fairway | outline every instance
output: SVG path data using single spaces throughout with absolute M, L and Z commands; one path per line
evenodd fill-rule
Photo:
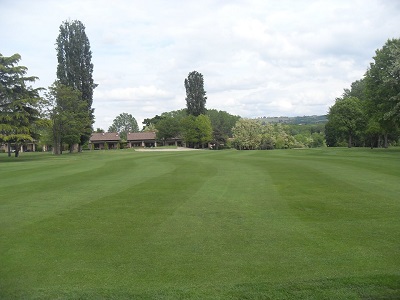
M 400 149 L 323 149 L 302 150 L 245 151 L 227 150 L 223 151 L 143 152 L 129 150 L 96 151 L 58 156 L 40 153 L 23 153 L 17 160 L 0 153 L 0 299 L 389 299 L 400 299 Z

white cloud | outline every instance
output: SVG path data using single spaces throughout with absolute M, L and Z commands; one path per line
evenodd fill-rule
M 85 25 L 93 53 L 94 79 L 99 85 L 94 94 L 94 103 L 96 119 L 95 127 L 108 128 L 114 118 L 122 112 L 130 113 L 141 123 L 143 119 L 168 111 L 185 107 L 185 92 L 183 83 L 189 72 L 196 70 L 203 74 L 208 98 L 206 107 L 219 109 L 247 117 L 282 115 L 324 114 L 338 96 L 354 81 L 362 77 L 376 49 L 381 48 L 388 38 L 398 37 L 400 6 L 397 1 L 382 0 L 361 1 L 332 0 L 324 1 L 313 0 L 293 1 L 289 0 L 183 1 L 74 0 L 68 1 L 56 0 L 20 1 L 2 0 L 0 25 L 3 30 L 0 40 L 2 54 L 7 56 L 17 52 L 22 55 L 21 64 L 29 67 L 29 74 L 40 77 L 39 85 L 47 88 L 55 79 L 57 66 L 55 44 L 61 22 L 67 19 L 80 19 Z

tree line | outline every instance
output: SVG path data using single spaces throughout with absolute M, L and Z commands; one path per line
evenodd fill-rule
M 144 126 L 143 131 L 155 131 L 158 140 L 164 143 L 170 139 L 180 137 L 188 147 L 197 148 L 202 148 L 206 147 L 210 144 L 214 149 L 219 149 L 226 146 L 229 140 L 232 136 L 232 129 L 237 120 L 240 120 L 239 116 L 232 115 L 227 112 L 214 109 L 206 109 L 206 92 L 204 88 L 204 79 L 202 74 L 196 71 L 192 71 L 184 81 L 186 93 L 186 108 L 179 110 L 169 112 L 165 112 L 152 118 L 148 118 L 143 121 Z
M 326 141 L 328 146 L 342 146 L 347 145 L 348 147 L 357 146 L 382 147 L 387 148 L 390 144 L 397 145 L 400 137 L 400 43 L 400 39 L 389 39 L 381 49 L 376 50 L 375 55 L 363 78 L 352 83 L 350 89 L 344 89 L 343 95 L 335 100 L 335 104 L 329 109 L 328 118 L 328 122 L 326 125 Z
M 88 142 L 92 133 L 92 126 L 94 122 L 93 91 L 97 85 L 92 81 L 93 65 L 91 61 L 92 56 L 89 40 L 85 32 L 85 26 L 79 21 L 65 21 L 60 25 L 59 34 L 56 40 L 57 62 L 57 78 L 42 98 L 38 92 L 44 88 L 33 89 L 29 84 L 35 81 L 37 77 L 26 77 L 27 68 L 23 66 L 18 66 L 21 57 L 18 53 L 10 57 L 6 57 L 0 54 L 0 142 L 7 144 L 9 156 L 11 155 L 11 145 L 15 145 L 15 155 L 17 156 L 21 145 L 40 139 L 52 145 L 55 154 L 61 154 L 64 144 L 68 145 L 71 152 L 74 145 L 78 145 L 79 152 L 83 145 Z
M 279 149 L 300 147 L 341 146 L 357 146 L 386 147 L 399 141 L 400 131 L 400 39 L 390 39 L 382 48 L 377 50 L 373 60 L 363 78 L 352 83 L 351 89 L 345 89 L 343 94 L 328 111 L 326 127 L 320 124 L 308 125 L 269 124 L 257 119 L 244 119 L 224 111 L 206 108 L 206 94 L 203 75 L 196 71 L 190 72 L 184 82 L 186 93 L 186 108 L 161 114 L 143 121 L 144 126 L 143 131 L 155 131 L 159 140 L 164 142 L 172 138 L 182 138 L 187 146 L 198 148 L 211 144 L 215 150 L 229 146 L 239 149 Z M 15 146 L 16 157 L 21 145 L 41 139 L 42 143 L 52 145 L 54 154 L 61 154 L 65 146 L 72 152 L 77 144 L 78 152 L 88 142 L 93 131 L 94 116 L 93 101 L 93 92 L 97 85 L 92 79 L 93 67 L 89 40 L 85 32 L 85 27 L 79 20 L 62 22 L 56 42 L 57 60 L 57 78 L 41 98 L 40 93 L 44 88 L 34 88 L 30 85 L 39 78 L 27 75 L 27 67 L 17 65 L 22 57 L 18 54 L 7 57 L 0 54 L 0 143 L 5 143 L 11 156 L 11 145 Z M 115 118 L 108 131 L 120 133 L 122 139 L 126 139 L 127 133 L 139 131 L 136 120 L 131 114 L 123 113 Z

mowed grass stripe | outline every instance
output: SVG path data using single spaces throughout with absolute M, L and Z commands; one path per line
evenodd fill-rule
M 113 269 L 114 258 L 121 256 L 121 261 L 116 260 L 115 265 L 125 265 L 133 273 L 148 265 L 146 258 L 149 254 L 145 240 L 164 218 L 174 211 L 174 207 L 194 189 L 197 181 L 207 177 L 191 176 L 192 169 L 169 163 L 166 154 L 159 158 L 154 153 L 132 157 L 128 157 L 129 161 L 133 158 L 142 162 L 137 166 L 129 170 L 129 162 L 125 160 L 123 171 L 123 188 L 109 181 L 110 176 L 106 176 L 103 187 L 91 192 L 97 197 L 88 202 L 83 200 L 79 206 L 71 205 L 58 212 L 24 228 L 17 244 L 19 254 L 25 257 L 24 261 L 32 263 L 32 267 L 39 266 L 44 267 L 42 254 L 49 252 L 45 261 L 58 263 L 51 265 L 51 271 L 56 270 L 61 273 L 49 278 L 47 273 L 37 272 L 31 278 L 33 286 L 39 286 L 45 279 L 49 284 L 54 280 L 60 284 L 64 279 L 65 272 L 72 281 L 72 286 L 77 285 L 85 279 L 80 276 L 87 276 L 93 271 L 94 288 L 103 285 L 103 281 L 110 277 Z M 120 276 L 125 277 L 130 283 L 133 278 L 126 277 L 126 273 L 117 268 L 115 280 Z M 164 175 L 153 166 L 162 166 L 171 173 Z M 119 169 L 110 168 L 103 168 L 109 172 L 113 170 L 111 178 L 119 174 Z M 146 248 L 142 253 L 136 251 L 137 246 Z M 139 182 L 125 179 L 140 177 Z M 77 185 L 69 185 L 70 190 L 74 189 Z M 202 166 L 198 164 L 197 170 L 201 170 Z M 75 183 L 75 178 L 68 184 Z M 106 197 L 102 193 L 107 190 Z M 142 254 L 145 260 L 141 262 Z M 181 193 L 185 197 L 178 197 Z M 175 167 L 179 170 L 174 173 Z M 43 249 L 45 243 L 48 247 Z M 116 162 L 112 161 L 114 167 Z M 139 263 L 134 262 L 139 259 Z
M 398 199 L 396 195 L 398 185 L 393 181 L 391 186 L 387 184 L 386 195 L 379 189 L 374 191 L 369 180 L 372 175 L 368 167 L 360 169 L 351 165 L 350 160 L 339 166 L 337 162 L 329 167 L 334 170 L 342 170 L 342 172 L 328 171 L 329 164 L 314 159 L 310 160 L 304 157 L 299 157 L 291 160 L 287 168 L 283 168 L 285 176 L 275 176 L 275 182 L 282 198 L 288 203 L 289 211 L 301 221 L 305 238 L 315 245 L 311 251 L 320 249 L 320 255 L 308 256 L 313 259 L 320 257 L 324 260 L 323 264 L 335 266 L 332 270 L 333 274 L 347 274 L 358 273 L 362 270 L 372 275 L 387 271 L 398 272 L 397 258 L 399 254 L 398 241 L 400 229 L 398 216 L 400 212 Z M 318 267 L 318 263 L 310 263 L 311 268 Z M 387 181 L 393 180 L 392 176 L 384 176 Z M 371 265 L 379 266 L 372 270 Z M 279 167 L 285 167 L 283 162 Z
M 200 151 L 176 153 L 136 153 L 131 151 L 99 152 L 67 156 L 57 161 L 67 170 L 62 177 L 54 175 L 54 191 L 46 187 L 49 177 L 42 181 L 36 179 L 31 184 L 42 184 L 31 196 L 38 209 L 33 209 L 28 200 L 21 199 L 26 193 L 17 194 L 15 208 L 9 198 L 0 200 L 1 221 L 8 214 L 13 215 L 1 224 L 0 295 L 4 298 L 98 298 L 181 299 L 194 298 L 201 299 L 304 298 L 317 299 L 371 297 L 394 298 L 400 294 L 399 280 L 398 244 L 399 220 L 393 217 L 400 211 L 395 195 L 398 187 L 394 182 L 400 175 L 392 165 L 398 165 L 398 152 L 388 151 L 372 154 L 362 151 L 359 158 L 355 152 L 321 150 L 319 151 Z M 30 169 L 42 172 L 48 160 L 37 158 L 31 162 L 25 161 Z M 379 177 L 386 183 L 385 189 L 375 192 L 367 181 Z M 59 191 L 62 201 L 52 202 L 42 196 Z M 20 177 L 24 183 L 29 184 L 29 174 Z M 8 181 L 5 187 L 9 196 L 12 190 Z M 378 169 L 380 161 L 389 168 Z
M 102 197 L 107 197 L 124 190 L 155 176 L 165 173 L 175 167 L 167 162 L 163 164 L 148 164 L 146 159 L 138 159 L 133 152 L 124 152 L 120 154 L 103 152 L 96 155 L 85 153 L 81 156 L 75 155 L 67 155 L 59 159 L 48 156 L 37 164 L 36 160 L 28 167 L 28 171 L 21 170 L 13 171 L 8 169 L 13 166 L 9 162 L 2 171 L 2 175 L 7 179 L 1 187 L 2 193 L 10 196 L 0 198 L 2 208 L 0 222 L 1 228 L 29 225 L 58 211 L 68 210 L 74 207 L 78 207 Z
M 212 286 L 214 282 L 223 283 L 229 283 L 233 281 L 246 281 L 254 276 L 252 264 L 253 251 L 258 248 L 251 243 L 265 243 L 265 232 L 270 230 L 268 224 L 276 214 L 275 201 L 279 202 L 268 177 L 268 172 L 236 161 L 215 160 L 205 157 L 199 161 L 212 174 L 196 192 L 191 194 L 175 212 L 172 216 L 163 223 L 158 233 L 153 237 L 155 242 L 160 244 L 160 253 L 172 253 L 171 257 L 164 255 L 158 260 L 161 266 L 165 266 L 166 278 L 180 278 L 180 284 L 196 282 Z

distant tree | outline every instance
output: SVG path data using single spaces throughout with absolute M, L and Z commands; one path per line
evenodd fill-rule
M 163 112 L 161 115 L 162 118 L 166 117 L 170 117 L 175 118 L 179 120 L 181 120 L 187 116 L 188 114 L 187 109 L 179 109 L 181 110 L 176 110 L 168 112 Z
M 235 125 L 235 124 L 240 118 L 239 116 L 235 116 L 228 113 L 224 111 L 220 111 L 213 109 L 207 110 L 207 115 L 211 121 L 213 132 L 213 140 L 217 150 L 221 144 L 226 144 L 228 139 L 228 138 L 232 137 L 232 129 Z
M 81 92 L 68 86 L 62 84 L 56 81 L 48 90 L 47 97 L 49 109 L 49 117 L 51 121 L 51 127 L 53 142 L 54 154 L 58 155 L 62 153 L 62 148 L 63 144 L 68 144 L 71 153 L 73 149 L 73 145 L 80 142 L 81 134 L 84 131 L 88 121 L 89 117 L 85 111 L 86 104 L 82 101 L 80 101 L 81 97 Z
M 351 84 L 351 88 L 349 89 L 344 89 L 344 94 L 343 92 L 342 98 L 355 97 L 361 100 L 361 101 L 365 101 L 366 99 L 366 82 L 364 78 L 363 79 L 357 80 Z
M 180 122 L 181 120 L 187 116 L 187 110 L 185 109 L 180 109 L 182 110 L 177 110 L 168 112 L 164 112 L 160 115 L 157 115 L 152 118 L 147 118 L 141 123 L 145 125 L 144 126 L 143 131 L 154 131 L 154 126 L 160 121 L 166 118 L 174 118 Z M 150 130 L 146 127 L 152 127 L 153 124 L 153 129 Z
M 126 113 L 122 113 L 116 117 L 113 121 L 113 124 L 109 127 L 108 131 L 111 132 L 118 132 L 120 136 L 123 140 L 127 140 L 127 134 L 130 132 L 138 132 L 139 130 L 138 125 L 136 119 L 130 114 Z
M 283 125 L 279 123 L 274 125 L 275 144 L 275 148 L 280 149 L 288 149 L 301 146 L 290 133 L 290 129 L 289 129 L 288 125 Z
M 196 127 L 198 136 L 198 141 L 201 146 L 204 147 L 204 145 L 212 140 L 212 125 L 209 117 L 205 115 L 201 114 L 202 115 L 197 116 L 195 122 Z
M 333 106 L 329 108 L 328 121 L 328 126 L 335 128 L 336 132 L 343 134 L 347 136 L 348 144 L 348 148 L 352 147 L 353 143 L 353 139 L 356 135 L 364 130 L 366 125 L 366 120 L 365 113 L 362 102 L 358 98 L 354 97 L 348 97 L 346 98 L 338 98 Z
M 143 127 L 142 132 L 155 132 L 157 131 L 156 127 L 157 126 L 151 123 L 150 124 Z
M 195 144 L 199 144 L 198 143 L 196 128 L 195 121 L 196 117 L 192 115 L 188 115 L 188 116 L 183 119 L 182 119 L 181 123 L 182 127 L 182 132 L 183 138 L 187 146 L 191 147 L 195 147 Z
M 298 146 L 302 146 L 311 148 L 314 147 L 320 147 L 325 145 L 325 123 L 318 123 L 314 124 L 306 124 L 304 125 L 290 124 L 287 132 L 292 135 L 293 135 L 296 141 L 300 143 Z
M 326 146 L 325 142 L 325 138 L 324 133 L 320 133 L 314 132 L 313 134 L 312 132 L 311 139 L 312 137 L 311 147 L 314 148 L 325 146 Z
M 372 117 L 370 117 L 366 126 L 365 134 L 368 142 L 371 148 L 371 149 L 375 147 L 374 146 L 378 147 L 380 146 L 379 137 L 382 131 L 382 129 L 379 123 Z
M 267 123 L 260 128 L 261 139 L 259 149 L 264 150 L 268 150 L 275 149 L 276 145 L 276 140 L 277 140 L 275 131 L 275 127 L 273 124 Z
M 234 143 L 239 150 L 254 150 L 259 148 L 261 144 L 263 136 L 263 125 L 259 122 L 255 120 L 251 119 L 242 119 L 244 118 L 238 120 L 232 130 L 234 139 Z
M 379 123 L 384 135 L 384 147 L 388 147 L 388 135 L 398 130 L 400 123 L 400 39 L 391 39 L 386 42 L 382 49 L 378 49 L 375 56 L 373 57 L 374 61 L 370 66 L 365 76 L 366 86 L 366 95 L 368 99 L 368 107 L 369 115 Z
M 342 132 L 339 132 L 338 128 L 331 122 L 327 122 L 325 125 L 325 139 L 327 146 L 332 147 L 336 147 L 340 145 L 342 140 L 343 140 L 343 136 Z M 347 144 L 347 143 L 348 142 L 344 143 Z
M 105 132 L 102 128 L 98 128 L 94 131 L 97 133 L 104 133 Z
M 34 76 L 26 77 L 27 68 L 23 66 L 18 66 L 21 57 L 18 53 L 10 57 L 6 57 L 0 54 L 0 142 L 5 142 L 8 146 L 8 155 L 11 156 L 10 147 L 11 143 L 15 144 L 15 156 L 18 157 L 20 145 L 27 142 L 31 142 L 37 137 L 36 126 L 40 116 L 39 106 L 41 99 L 39 96 L 39 89 L 34 89 L 26 84 L 33 82 L 38 78 Z
M 197 148 L 201 146 L 202 148 L 208 142 L 212 141 L 212 127 L 211 122 L 208 116 L 202 115 L 196 116 L 190 115 L 182 120 L 182 129 L 183 137 L 186 143 L 191 147 Z
M 185 80 L 184 83 L 186 91 L 187 113 L 194 116 L 198 116 L 202 114 L 206 114 L 206 110 L 205 106 L 207 98 L 206 93 L 204 89 L 204 82 L 203 75 L 196 71 L 192 71 Z
M 159 121 L 157 122 L 155 126 L 157 138 L 165 143 L 166 140 L 178 137 L 180 135 L 181 129 L 181 125 L 178 119 L 177 118 L 169 117 L 164 117 Z
M 59 35 L 56 41 L 57 59 L 58 59 L 57 74 L 58 81 L 62 84 L 70 87 L 81 92 L 81 97 L 78 101 L 84 102 L 85 106 L 79 105 L 87 115 L 85 119 L 87 123 L 81 133 L 79 142 L 80 146 L 89 140 L 92 132 L 92 125 L 94 122 L 94 109 L 92 108 L 93 98 L 93 90 L 97 85 L 94 83 L 92 75 L 93 71 L 93 65 L 91 61 L 92 55 L 89 40 L 85 32 L 85 27 L 82 22 L 76 20 L 72 21 L 64 21 L 59 28 Z
M 141 123 L 144 125 L 144 129 L 149 126 L 154 125 L 156 125 L 158 121 L 162 120 L 163 118 L 162 116 L 156 115 L 156 116 L 152 118 L 148 118 L 144 119 L 145 120 Z

